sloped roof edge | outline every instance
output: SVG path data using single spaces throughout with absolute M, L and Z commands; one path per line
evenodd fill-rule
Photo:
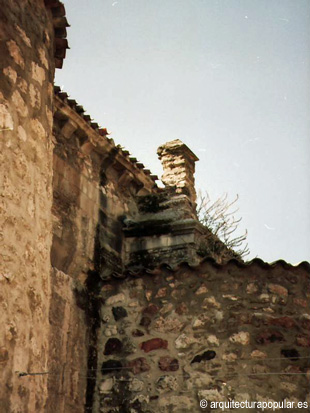
M 55 85 L 54 88 L 54 94 L 62 103 L 66 105 L 79 116 L 79 118 L 94 130 L 98 134 L 98 138 L 103 138 L 107 139 L 110 145 L 118 149 L 121 156 L 135 168 L 136 168 L 137 173 L 142 173 L 148 179 L 152 182 L 153 181 L 154 186 L 157 187 L 156 182 L 158 179 L 157 175 L 152 174 L 150 170 L 146 168 L 143 164 L 130 154 L 130 152 L 126 150 L 119 145 L 116 145 L 113 139 L 108 137 L 109 133 L 106 128 L 100 128 L 98 124 L 91 119 L 90 115 L 85 114 L 86 111 L 82 105 L 79 105 L 77 101 L 69 98 L 69 96 L 66 92 L 62 91 L 60 87 Z

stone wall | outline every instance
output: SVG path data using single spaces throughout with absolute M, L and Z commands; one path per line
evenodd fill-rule
M 43 1 L 24 0 L 18 1 L 0 1 L 1 24 L 0 29 L 1 46 L 0 73 L 0 124 L 1 146 L 0 152 L 1 178 L 1 237 L 3 242 L 0 253 L 1 272 L 0 277 L 0 382 L 0 409 L 5 412 L 38 412 L 44 410 L 47 394 L 47 375 L 34 375 L 19 377 L 18 372 L 41 372 L 47 369 L 49 345 L 49 323 L 48 319 L 50 292 L 50 268 L 52 181 L 52 115 L 54 66 L 54 32 L 51 11 L 46 8 Z
M 203 230 L 197 219 L 195 208 L 194 167 L 197 157 L 179 140 L 164 145 L 158 150 L 163 162 L 165 190 L 155 186 L 157 177 L 109 137 L 106 129 L 99 128 L 81 106 L 58 88 L 53 92 L 54 67 L 61 67 L 67 46 L 65 8 L 58 0 L 0 1 L 1 33 L 0 127 L 1 141 L 0 159 L 2 186 L 0 211 L 4 218 L 1 230 L 0 272 L 0 378 L 0 410 L 13 413 L 42 412 L 78 413 L 83 412 L 197 411 L 199 399 L 215 400 L 242 399 L 307 400 L 309 334 L 309 263 L 293 267 L 281 262 L 272 267 L 257 260 L 248 265 L 230 259 L 233 253 Z M 207 262 L 193 269 L 189 264 L 201 262 L 200 247 L 202 243 L 207 254 L 223 265 Z M 164 261 L 171 266 L 159 267 Z
M 107 135 L 107 131 L 98 127 L 75 101 L 69 100 L 66 94 L 55 88 L 55 108 L 53 130 L 54 139 L 53 186 L 53 202 L 52 206 L 53 226 L 53 237 L 51 250 L 52 274 L 52 291 L 50 313 L 51 330 L 50 334 L 49 387 L 48 411 L 73 412 L 91 411 L 94 384 L 93 373 L 97 366 L 97 349 L 98 329 L 97 294 L 103 279 L 122 273 L 126 264 L 123 231 L 124 222 L 130 216 L 135 216 L 138 210 L 134 197 L 139 193 L 151 193 L 156 186 L 153 178 L 141 168 L 133 158 L 129 158 L 129 154 L 114 143 Z
M 44 411 L 48 412 L 67 413 L 71 412 L 76 413 L 84 411 L 87 376 L 88 324 L 83 304 L 78 296 L 78 292 L 74 280 L 68 275 L 56 269 L 52 269 L 51 276 L 52 293 L 49 314 L 50 331 L 49 335 L 48 386 L 48 400 L 47 405 Z
M 309 263 L 293 267 L 281 262 L 272 266 L 255 259 L 251 264 L 247 265 L 232 261 L 225 265 L 215 265 L 207 261 L 194 269 L 182 264 L 175 272 L 164 268 L 141 273 L 121 281 L 115 280 L 102 286 L 100 294 L 101 305 L 100 312 L 101 324 L 98 342 L 97 392 L 93 412 L 177 412 L 200 411 L 199 400 L 216 401 L 241 400 L 256 401 L 285 400 L 310 402 L 309 391 L 310 360 L 309 355 L 310 339 L 309 335 L 310 319 L 309 297 L 310 293 L 310 274 Z
M 105 129 L 100 129 L 97 124 L 91 122 L 90 117 L 84 114 L 84 109 L 73 100 L 68 99 L 67 95 L 56 88 L 54 124 L 53 128 L 55 138 L 54 161 L 53 241 L 51 257 L 53 266 L 69 274 L 74 277 L 78 277 L 81 272 L 86 272 L 95 268 L 103 278 L 114 272 L 122 272 L 125 253 L 123 246 L 123 223 L 126 218 L 136 216 L 138 209 L 134 197 L 139 193 L 151 193 L 156 186 L 153 177 L 132 158 L 109 138 Z
M 107 131 L 91 121 L 90 117 L 84 114 L 84 109 L 59 89 L 55 87 L 55 108 L 53 130 L 54 137 L 53 196 L 53 239 L 51 251 L 51 262 L 55 268 L 52 279 L 51 322 L 51 372 L 56 375 L 49 380 L 49 408 L 65 412 L 82 411 L 85 402 L 85 411 L 97 412 L 99 408 L 99 400 L 96 396 L 97 372 L 101 364 L 102 305 L 100 291 L 106 280 L 123 277 L 127 270 L 138 271 L 144 268 L 154 267 L 163 262 L 175 265 L 185 259 L 192 263 L 198 263 L 202 260 L 197 252 L 205 230 L 198 221 L 194 209 L 194 200 L 187 194 L 177 193 L 174 185 L 169 185 L 164 189 L 156 188 L 155 179 L 144 166 L 108 137 Z M 72 394 L 72 384 L 69 378 L 57 383 L 62 367 L 76 377 L 75 389 L 79 389 L 80 395 L 71 405 L 64 400 L 65 394 Z M 71 357 L 69 341 L 65 338 L 67 330 L 75 337 L 78 350 L 78 360 Z M 56 317 L 58 307 L 66 310 L 64 319 Z M 176 166 L 179 166 L 180 151 L 185 145 L 179 141 Z M 193 197 L 194 191 L 192 166 L 189 184 Z M 183 182 L 185 178 L 182 173 L 173 183 Z M 192 165 L 197 160 L 187 147 L 186 153 L 192 154 Z M 213 255 L 220 261 L 224 257 L 223 253 Z M 173 164 L 174 154 L 169 152 L 169 159 Z M 58 278 L 66 280 L 57 286 Z M 76 360 L 80 365 L 76 370 Z M 63 396 L 57 398 L 53 393 Z M 87 385 L 83 379 L 87 377 Z M 61 340 L 54 340 L 59 336 Z

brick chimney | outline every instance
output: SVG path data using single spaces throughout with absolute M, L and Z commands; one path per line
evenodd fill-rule
M 177 139 L 166 143 L 162 145 L 158 148 L 157 153 L 162 164 L 164 172 L 162 176 L 162 181 L 166 187 L 176 187 L 176 194 L 183 194 L 187 195 L 192 203 L 195 203 L 196 199 L 195 182 L 194 178 L 195 168 L 195 162 L 199 160 L 198 158 L 181 140 Z

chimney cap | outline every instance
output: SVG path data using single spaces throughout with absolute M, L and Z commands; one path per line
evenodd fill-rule
M 167 142 L 159 147 L 157 151 L 157 153 L 159 157 L 160 158 L 166 154 L 170 153 L 173 154 L 181 154 L 192 160 L 194 162 L 198 161 L 199 159 L 189 148 L 188 146 L 184 144 L 181 140 L 177 139 L 172 141 Z

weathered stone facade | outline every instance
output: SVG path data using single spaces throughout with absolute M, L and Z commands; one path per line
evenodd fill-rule
M 1 1 L 0 7 L 1 21 L 0 31 L 1 41 L 1 58 L 0 62 L 1 84 L 0 98 L 1 172 L 1 235 L 2 239 L 1 254 L 0 296 L 1 314 L 0 355 L 1 369 L 0 404 L 2 412 L 28 412 L 43 411 L 47 396 L 47 375 L 29 376 L 26 380 L 22 380 L 17 373 L 31 370 L 39 372 L 46 371 L 48 364 L 49 342 L 50 259 L 52 218 L 51 214 L 52 198 L 52 167 L 53 147 L 52 143 L 54 58 L 54 30 L 51 11 L 47 9 L 43 1 L 27 1 Z
M 233 260 L 223 266 L 207 261 L 192 269 L 184 263 L 174 271 L 163 266 L 155 270 L 132 275 L 122 281 L 115 280 L 103 285 L 100 295 L 103 303 L 100 309 L 101 325 L 98 344 L 99 368 L 97 374 L 98 387 L 95 402 L 95 411 L 108 412 L 116 411 L 125 412 L 179 412 L 200 411 L 199 400 L 222 401 L 296 400 L 310 403 L 309 390 L 309 345 L 309 295 L 310 291 L 309 266 L 304 264 L 296 268 L 280 262 L 270 267 L 258 259 L 247 265 Z
M 195 207 L 194 171 L 197 158 L 179 139 L 162 145 L 158 152 L 164 167 L 163 188 L 157 187 L 155 176 L 109 137 L 106 129 L 100 129 L 78 104 L 53 84 L 54 67 L 61 67 L 67 46 L 65 9 L 58 0 L 33 1 L 25 0 L 18 2 L 11 0 L 1 5 L 1 92 L 0 96 L 1 172 L 1 214 L 4 218 L 1 230 L 0 317 L 0 378 L 0 407 L 5 412 L 107 412 L 200 411 L 199 400 L 263 399 L 308 401 L 309 357 L 309 263 L 293 267 L 281 261 L 272 266 L 257 260 L 245 264 L 219 240 L 198 222 Z

